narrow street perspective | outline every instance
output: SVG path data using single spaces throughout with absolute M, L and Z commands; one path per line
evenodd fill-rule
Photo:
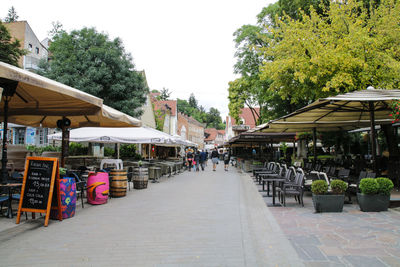
M 213 172 L 210 161 L 204 172 L 187 172 L 168 178 L 162 178 L 160 183 L 150 183 L 147 190 L 131 190 L 125 198 L 112 198 L 107 205 L 95 206 L 88 206 L 78 211 L 79 215 L 60 223 L 51 220 L 47 228 L 42 227 L 42 222 L 35 222 L 40 228 L 19 231 L 12 228 L 0 233 L 0 250 L 1 266 L 25 265 L 29 257 L 29 266 L 78 266 L 82 265 L 91 266 L 209 266 L 302 266 L 302 262 L 284 235 L 259 195 L 256 188 L 248 175 L 237 172 L 235 168 L 225 172 L 221 163 L 217 166 L 217 171 Z

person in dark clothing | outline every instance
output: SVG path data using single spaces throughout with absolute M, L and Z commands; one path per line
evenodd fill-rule
M 217 148 L 216 148 L 212 151 L 211 155 L 211 159 L 213 164 L 213 171 L 216 171 L 216 165 L 218 164 L 219 158 L 219 154 Z
M 193 156 L 192 152 L 190 150 L 187 152 L 186 159 L 187 157 L 188 170 L 191 171 L 192 166 Z
M 224 154 L 224 170 L 227 171 L 228 171 L 229 164 L 230 158 L 230 152 L 228 151 L 227 150 Z
M 206 160 L 207 162 L 207 153 L 205 151 L 201 151 L 200 154 L 200 160 L 199 160 L 202 171 L 204 171 Z
M 200 152 L 198 151 L 197 150 L 194 156 L 194 160 L 195 164 L 194 162 L 195 167 L 195 171 L 199 171 L 199 166 L 200 156 Z

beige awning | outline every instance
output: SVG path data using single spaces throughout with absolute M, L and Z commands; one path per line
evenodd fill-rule
M 71 128 L 86 126 L 119 127 L 140 126 L 140 121 L 123 113 L 104 105 L 103 100 L 79 90 L 49 79 L 44 77 L 8 64 L 0 62 L 0 83 L 5 83 L 14 81 L 18 82 L 15 94 L 9 98 L 8 109 L 8 122 L 30 126 L 56 127 L 57 120 L 61 119 L 64 116 L 71 120 Z M 0 114 L 1 120 L 4 120 L 4 101 L 5 97 L 3 92 L 0 107 Z
M 393 121 L 389 115 L 392 113 L 391 104 L 393 100 L 400 99 L 400 90 L 390 90 L 368 89 L 344 94 L 319 100 L 290 114 L 270 122 L 260 130 L 264 132 L 289 132 L 310 131 L 314 128 L 320 131 L 351 130 L 370 126 L 370 103 L 372 103 L 374 114 L 374 124 L 389 124 Z

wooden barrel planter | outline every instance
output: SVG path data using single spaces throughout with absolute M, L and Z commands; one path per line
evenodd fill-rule
M 133 173 L 133 179 L 134 189 L 143 189 L 147 188 L 148 184 L 148 178 L 149 180 L 148 173 L 148 168 L 138 167 L 139 168 L 134 168 Z
M 126 196 L 127 188 L 127 184 L 128 180 L 127 175 L 127 171 L 125 170 L 111 170 L 109 175 L 110 175 L 111 186 L 110 187 L 111 197 L 122 197 Z

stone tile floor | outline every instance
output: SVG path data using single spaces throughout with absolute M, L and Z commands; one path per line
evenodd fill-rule
M 286 207 L 281 206 L 269 207 L 276 220 L 306 266 L 400 266 L 400 210 L 391 208 L 388 212 L 361 212 L 357 204 L 345 204 L 344 208 L 342 213 L 315 213 L 312 202 L 311 193 L 307 192 L 304 197 L 304 207 L 296 203 L 294 198 L 287 198 Z M 262 192 L 262 186 L 255 183 L 268 207 L 272 202 L 272 198 L 266 196 L 266 192 Z

